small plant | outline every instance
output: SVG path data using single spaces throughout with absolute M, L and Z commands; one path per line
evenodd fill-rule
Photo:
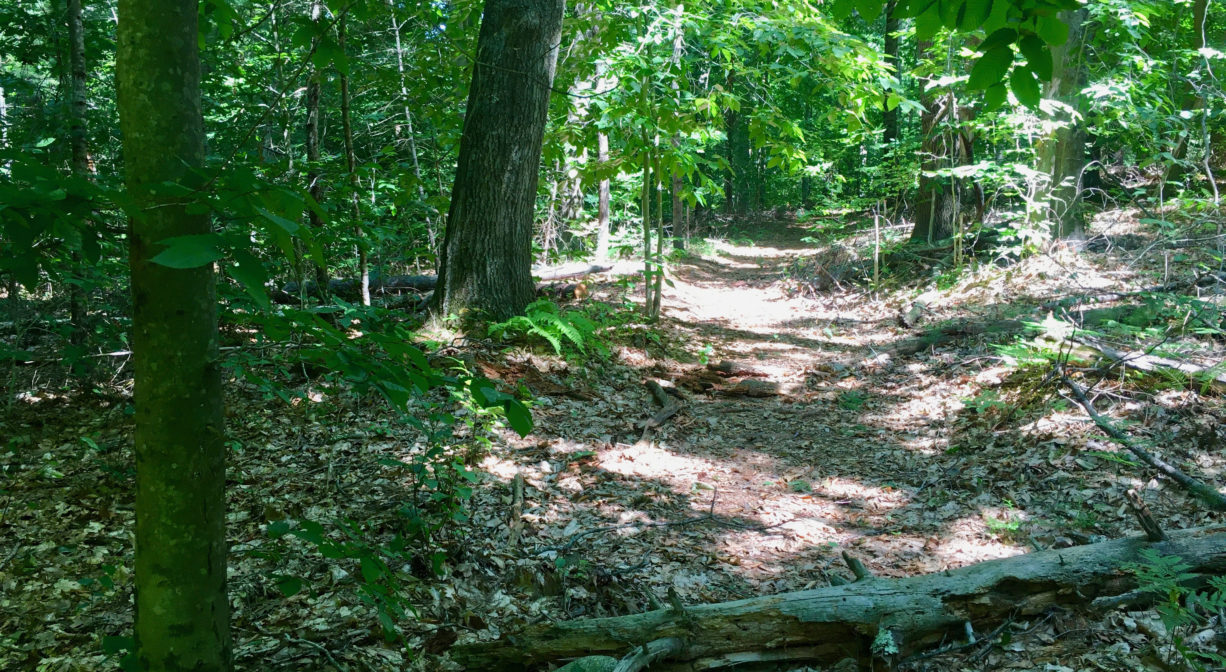
M 568 344 L 586 356 L 589 347 L 602 355 L 607 354 L 608 350 L 595 334 L 598 325 L 580 311 L 563 311 L 553 302 L 547 299 L 538 299 L 526 307 L 524 315 L 515 316 L 506 321 L 492 324 L 487 328 L 490 337 L 508 340 L 524 336 L 535 336 L 547 341 L 557 354 L 561 355 Z
M 838 402 L 840 408 L 850 411 L 857 411 L 864 407 L 870 395 L 862 390 L 846 390 L 839 395 Z
M 1011 500 L 1005 499 L 1002 505 L 1007 512 L 1001 519 L 990 515 L 985 515 L 984 519 L 987 530 L 1003 540 L 1013 540 L 1021 530 L 1024 522 L 1021 517 L 1012 513 L 1015 507 Z
M 1192 567 L 1177 556 L 1166 556 L 1154 549 L 1143 549 L 1141 553 L 1143 560 L 1139 563 L 1128 563 L 1123 569 L 1136 575 L 1140 590 L 1154 594 L 1157 599 L 1156 610 L 1170 638 L 1168 652 L 1182 661 L 1188 669 L 1199 671 L 1222 668 L 1226 663 L 1226 657 L 1218 653 L 1192 649 L 1187 643 L 1188 636 L 1218 618 L 1226 609 L 1226 576 L 1208 577 L 1208 589 L 1197 591 L 1193 587 L 1201 577 L 1188 571 Z M 1212 663 L 1208 668 L 1203 662 Z

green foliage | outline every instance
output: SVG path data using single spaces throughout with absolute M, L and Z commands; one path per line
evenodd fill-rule
M 489 337 L 505 340 L 527 337 L 535 337 L 546 341 L 558 356 L 571 347 L 586 356 L 590 347 L 599 357 L 608 356 L 608 347 L 595 335 L 599 325 L 581 311 L 571 310 L 564 311 L 555 303 L 547 299 L 539 299 L 528 305 L 523 315 L 515 316 L 506 321 L 488 325 Z
M 1145 548 L 1141 553 L 1143 560 L 1138 563 L 1130 563 L 1123 568 L 1136 576 L 1140 590 L 1153 594 L 1157 602 L 1155 607 L 1170 639 L 1165 643 L 1189 668 L 1199 672 L 1212 669 L 1219 669 L 1226 664 L 1226 657 L 1214 652 L 1192 649 L 1187 644 L 1186 639 L 1197 630 L 1218 619 L 1226 608 L 1226 576 L 1207 577 L 1207 588 L 1199 590 L 1194 587 L 1202 582 L 1203 577 L 1190 572 L 1191 566 L 1177 556 L 1163 554 L 1155 548 Z

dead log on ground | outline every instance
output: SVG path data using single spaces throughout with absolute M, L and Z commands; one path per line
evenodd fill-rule
M 465 644 L 451 649 L 451 658 L 472 670 L 513 670 L 589 655 L 622 655 L 644 644 L 673 636 L 686 644 L 670 660 L 688 670 L 710 669 L 747 656 L 790 656 L 827 665 L 852 657 L 865 663 L 873 658 L 873 642 L 892 639 L 902 657 L 965 634 L 968 624 L 983 631 L 1010 618 L 1035 616 L 1055 607 L 1079 607 L 1097 598 L 1122 594 L 1134 588 L 1136 580 L 1121 567 L 1141 560 L 1140 551 L 1149 548 L 1180 557 L 1198 574 L 1226 572 L 1226 525 L 1172 532 L 1168 541 L 1153 544 L 1140 536 L 983 562 L 954 570 L 900 579 L 872 579 L 844 585 L 715 604 L 688 606 L 679 614 L 674 607 L 625 616 L 535 625 L 495 641 Z M 657 669 L 671 669 L 668 662 Z
M 383 294 L 392 291 L 412 291 L 421 292 L 433 290 L 437 282 L 437 277 L 433 275 L 396 275 L 383 277 L 374 274 L 370 280 L 371 292 Z M 532 275 L 539 280 L 548 281 L 578 277 L 609 271 L 614 267 L 606 265 L 596 265 L 583 263 L 558 266 L 533 270 Z M 328 281 L 328 294 L 347 299 L 357 299 L 359 280 L 351 278 L 333 278 Z M 290 282 L 279 291 L 272 292 L 274 301 L 285 304 L 297 302 L 300 288 L 297 282 Z M 318 284 L 309 280 L 301 289 L 307 296 L 318 297 Z

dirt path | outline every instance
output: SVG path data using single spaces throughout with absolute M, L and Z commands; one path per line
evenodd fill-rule
M 762 398 L 718 393 L 692 394 L 684 410 L 644 443 L 631 423 L 654 411 L 640 380 L 629 379 L 597 402 L 567 411 L 570 419 L 582 412 L 581 428 L 555 413 L 541 423 L 564 437 L 549 443 L 548 454 L 579 452 L 586 456 L 554 480 L 549 473 L 528 476 L 568 518 L 562 540 L 578 533 L 583 540 L 563 552 L 660 599 L 671 585 L 686 601 L 708 602 L 824 585 L 832 574 L 849 575 L 839 554 L 848 550 L 878 575 L 909 575 L 1019 553 L 1024 550 L 985 531 L 984 511 L 996 512 L 1008 497 L 992 494 L 974 499 L 950 492 L 960 459 L 944 454 L 957 401 L 935 396 L 929 388 L 950 372 L 927 365 L 877 374 L 848 370 L 824 372 L 821 365 L 901 335 L 883 304 L 852 295 L 815 301 L 788 295 L 788 271 L 813 247 L 800 242 L 801 230 L 779 224 L 753 247 L 719 243 L 714 254 L 677 263 L 665 299 L 663 326 L 673 357 L 627 350 L 621 360 L 637 368 L 638 376 L 678 380 L 705 374 L 700 363 L 685 364 L 676 349 L 749 365 L 792 394 Z M 651 599 L 629 593 L 627 609 L 645 608 Z M 647 525 L 587 534 L 605 526 L 637 523 Z M 593 426 L 603 429 L 593 445 Z

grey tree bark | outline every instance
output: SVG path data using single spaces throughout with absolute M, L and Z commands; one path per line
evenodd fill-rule
M 565 0 L 486 0 L 453 188 L 439 267 L 439 282 L 430 307 L 435 315 L 503 319 L 522 312 L 535 294 L 530 271 L 532 229 L 542 143 L 561 30 Z

